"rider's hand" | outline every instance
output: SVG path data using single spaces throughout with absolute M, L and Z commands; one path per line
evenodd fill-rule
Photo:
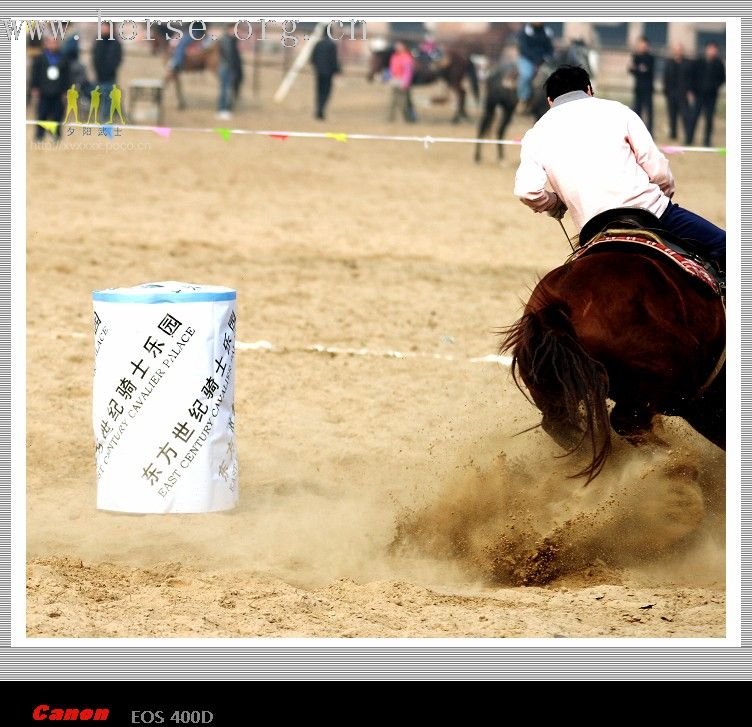
M 567 211 L 567 207 L 565 203 L 557 196 L 557 200 L 554 206 L 547 211 L 547 215 L 557 220 L 561 220 Z

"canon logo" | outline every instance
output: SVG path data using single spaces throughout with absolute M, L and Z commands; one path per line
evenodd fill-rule
M 39 721 L 47 720 L 54 721 L 104 721 L 108 720 L 109 714 L 109 709 L 105 708 L 87 708 L 83 709 L 71 708 L 55 708 L 45 704 L 39 704 L 33 711 L 32 716 L 34 720 Z

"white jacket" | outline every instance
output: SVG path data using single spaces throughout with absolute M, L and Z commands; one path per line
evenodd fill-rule
M 594 98 L 581 90 L 558 96 L 553 105 L 522 139 L 520 164 L 516 174 L 514 194 L 535 211 L 542 212 L 555 206 L 557 197 L 545 189 L 547 182 L 566 205 L 578 230 L 592 217 L 605 210 L 618 207 L 636 207 L 645 209 L 660 217 L 674 192 L 675 184 L 667 159 L 659 150 L 641 119 L 631 110 L 619 102 Z

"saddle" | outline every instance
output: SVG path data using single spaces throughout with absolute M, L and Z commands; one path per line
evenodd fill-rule
M 415 72 L 424 75 L 430 75 L 439 74 L 449 63 L 449 57 L 442 52 L 437 50 L 437 51 L 430 53 L 423 51 L 415 51 L 413 55 L 415 62 Z
M 204 52 L 205 46 L 202 40 L 195 40 L 186 46 L 185 53 L 186 57 L 197 58 Z
M 725 274 L 714 262 L 707 259 L 699 244 L 695 240 L 678 238 L 664 228 L 657 217 L 646 210 L 635 208 L 616 208 L 599 213 L 585 224 L 579 234 L 579 245 L 569 259 L 573 260 L 600 251 L 619 249 L 634 249 L 636 245 L 644 252 L 669 260 L 680 267 L 691 276 L 711 288 L 713 292 L 725 299 Z

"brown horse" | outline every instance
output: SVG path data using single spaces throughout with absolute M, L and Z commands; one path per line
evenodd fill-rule
M 477 102 L 479 98 L 479 83 L 476 69 L 467 52 L 450 47 L 445 53 L 443 57 L 435 61 L 417 58 L 412 82 L 413 86 L 427 85 L 442 80 L 456 96 L 457 102 L 456 110 L 452 122 L 457 124 L 460 120 L 469 118 L 465 107 L 466 93 L 464 86 L 464 80 L 466 75 L 470 82 L 473 95 Z M 373 50 L 367 74 L 367 80 L 371 81 L 378 75 L 389 69 L 389 63 L 394 51 L 394 45 L 389 45 L 381 50 Z
M 605 249 L 582 256 L 548 273 L 536 286 L 519 321 L 505 330 L 501 350 L 513 353 L 512 372 L 517 385 L 525 384 L 532 400 L 542 413 L 542 428 L 570 454 L 589 446 L 590 463 L 574 476 L 596 477 L 604 465 L 611 448 L 611 428 L 635 445 L 658 441 L 651 432 L 654 414 L 682 416 L 695 430 L 720 447 L 725 448 L 725 314 L 722 297 L 663 257 L 634 249 Z M 615 402 L 610 417 L 606 398 Z

